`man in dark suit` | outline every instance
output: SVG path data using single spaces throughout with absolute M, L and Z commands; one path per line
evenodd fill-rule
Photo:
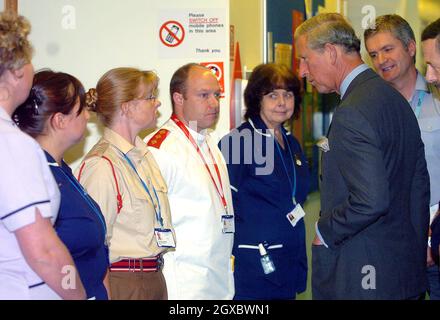
M 341 97 L 341 103 L 335 110 L 328 134 L 328 142 L 322 157 L 321 216 L 316 225 L 316 235 L 312 248 L 312 290 L 314 299 L 409 299 L 417 297 L 427 289 L 426 268 L 426 251 L 429 217 L 429 180 L 424 153 L 424 148 L 415 116 L 406 100 L 394 89 L 364 64 L 360 56 L 360 42 L 352 28 L 340 14 L 322 14 L 308 20 L 298 27 L 295 33 L 296 48 L 300 59 L 300 74 L 322 93 L 338 92 Z

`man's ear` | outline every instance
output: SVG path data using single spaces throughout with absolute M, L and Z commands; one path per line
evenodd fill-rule
M 331 64 L 334 65 L 335 65 L 339 54 L 337 49 L 335 45 L 334 44 L 326 43 L 324 47 L 324 49 L 326 53 L 327 54 Z
M 414 40 L 410 40 L 407 47 L 408 52 L 412 58 L 413 57 L 416 55 L 416 44 Z
M 174 92 L 172 96 L 173 100 L 175 105 L 181 105 L 183 104 L 183 100 L 184 100 L 183 94 L 176 92 Z

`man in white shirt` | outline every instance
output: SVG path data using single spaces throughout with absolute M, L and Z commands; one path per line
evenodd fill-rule
M 208 132 L 209 128 L 213 127 L 218 119 L 221 90 L 218 81 L 209 69 L 194 63 L 182 66 L 174 73 L 170 85 L 170 91 L 173 108 L 173 115 L 159 130 L 145 139 L 159 166 L 167 185 L 173 226 L 176 234 L 176 250 L 164 255 L 164 275 L 166 279 L 169 299 L 185 299 L 189 300 L 212 299 L 232 299 L 234 295 L 234 287 L 231 260 L 234 226 L 233 209 L 227 170 L 222 154 Z
M 417 119 L 421 132 L 422 140 L 425 146 L 425 156 L 430 179 L 430 201 L 431 223 L 438 208 L 438 204 L 440 200 L 440 168 L 438 164 L 440 160 L 440 155 L 438 151 L 440 147 L 440 102 L 423 76 L 415 67 L 416 44 L 414 33 L 407 21 L 398 15 L 394 14 L 378 16 L 374 25 L 364 31 L 365 46 L 369 54 L 374 67 L 377 73 L 404 96 L 410 105 Z M 427 266 L 430 300 L 440 300 L 440 282 L 439 271 L 431 256 L 431 247 L 427 249 Z

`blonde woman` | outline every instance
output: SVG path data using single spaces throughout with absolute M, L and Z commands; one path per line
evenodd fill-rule
M 0 13 L 0 178 L 0 299 L 85 299 L 85 292 L 72 258 L 52 226 L 57 217 L 60 200 L 60 194 L 55 181 L 46 163 L 44 153 L 36 141 L 18 129 L 11 117 L 17 107 L 27 99 L 32 85 L 33 74 L 32 57 L 32 49 L 27 37 L 30 32 L 30 24 L 24 17 Z M 69 269 L 69 276 L 65 273 Z
M 142 140 L 138 135 L 142 130 L 155 127 L 157 118 L 157 110 L 161 104 L 157 97 L 158 76 L 154 73 L 131 68 L 117 68 L 109 71 L 102 76 L 95 89 L 91 89 L 87 94 L 87 102 L 91 110 L 96 112 L 104 127 L 103 136 L 86 156 L 79 168 L 77 175 L 79 181 L 100 206 L 106 219 L 107 227 L 107 240 L 110 252 L 110 291 L 112 299 L 142 299 L 163 300 L 167 299 L 167 290 L 162 271 L 162 254 L 175 246 L 174 232 L 172 228 L 166 186 L 155 161 Z

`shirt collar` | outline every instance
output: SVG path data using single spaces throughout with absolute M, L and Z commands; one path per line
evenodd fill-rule
M 258 116 L 253 116 L 248 119 L 249 123 L 258 134 L 268 137 L 272 137 L 272 135 L 264 122 L 261 117 L 262 116 L 256 115 Z M 291 134 L 285 129 L 283 125 L 281 125 L 281 130 L 287 135 Z
M 408 101 L 408 104 L 409 102 L 412 106 L 415 103 L 417 103 L 416 100 L 421 92 L 429 92 L 428 85 L 424 77 L 417 71 L 417 75 L 415 87 L 411 97 Z
M 118 133 L 107 127 L 104 127 L 103 138 L 109 141 L 119 150 L 123 153 L 127 154 L 133 150 L 137 152 L 142 156 L 148 153 L 148 149 L 146 145 L 138 135 L 135 139 L 135 144 L 134 146 L 120 135 Z
M 359 74 L 368 69 L 369 69 L 369 66 L 367 64 L 363 63 L 364 64 L 361 64 L 355 68 L 346 76 L 341 85 L 340 90 L 340 95 L 341 99 L 343 98 L 348 88 L 351 83 Z
M 58 167 L 62 168 L 62 169 L 66 170 L 70 173 L 72 173 L 71 169 L 65 162 L 63 158 L 61 167 L 56 161 L 47 151 L 43 149 L 45 156 L 49 166 Z
M 182 123 L 188 130 L 192 137 L 196 142 L 199 147 L 208 139 L 210 135 L 209 133 L 209 129 L 205 129 L 198 132 L 191 127 L 186 125 L 182 120 Z M 178 131 L 182 131 L 181 130 L 177 124 L 171 119 L 169 120 L 171 124 L 179 129 Z
M 200 146 L 204 143 L 208 136 L 208 129 L 202 130 L 199 132 L 196 131 L 188 127 L 188 129 L 190 133 L 199 146 Z
M 0 119 L 1 119 L 10 123 L 14 125 L 15 125 L 14 121 L 11 118 L 11 117 L 1 105 L 0 107 Z
M 428 92 L 429 91 L 427 82 L 426 81 L 422 74 L 421 75 L 417 69 L 417 76 L 415 88 L 415 91 L 424 91 Z

